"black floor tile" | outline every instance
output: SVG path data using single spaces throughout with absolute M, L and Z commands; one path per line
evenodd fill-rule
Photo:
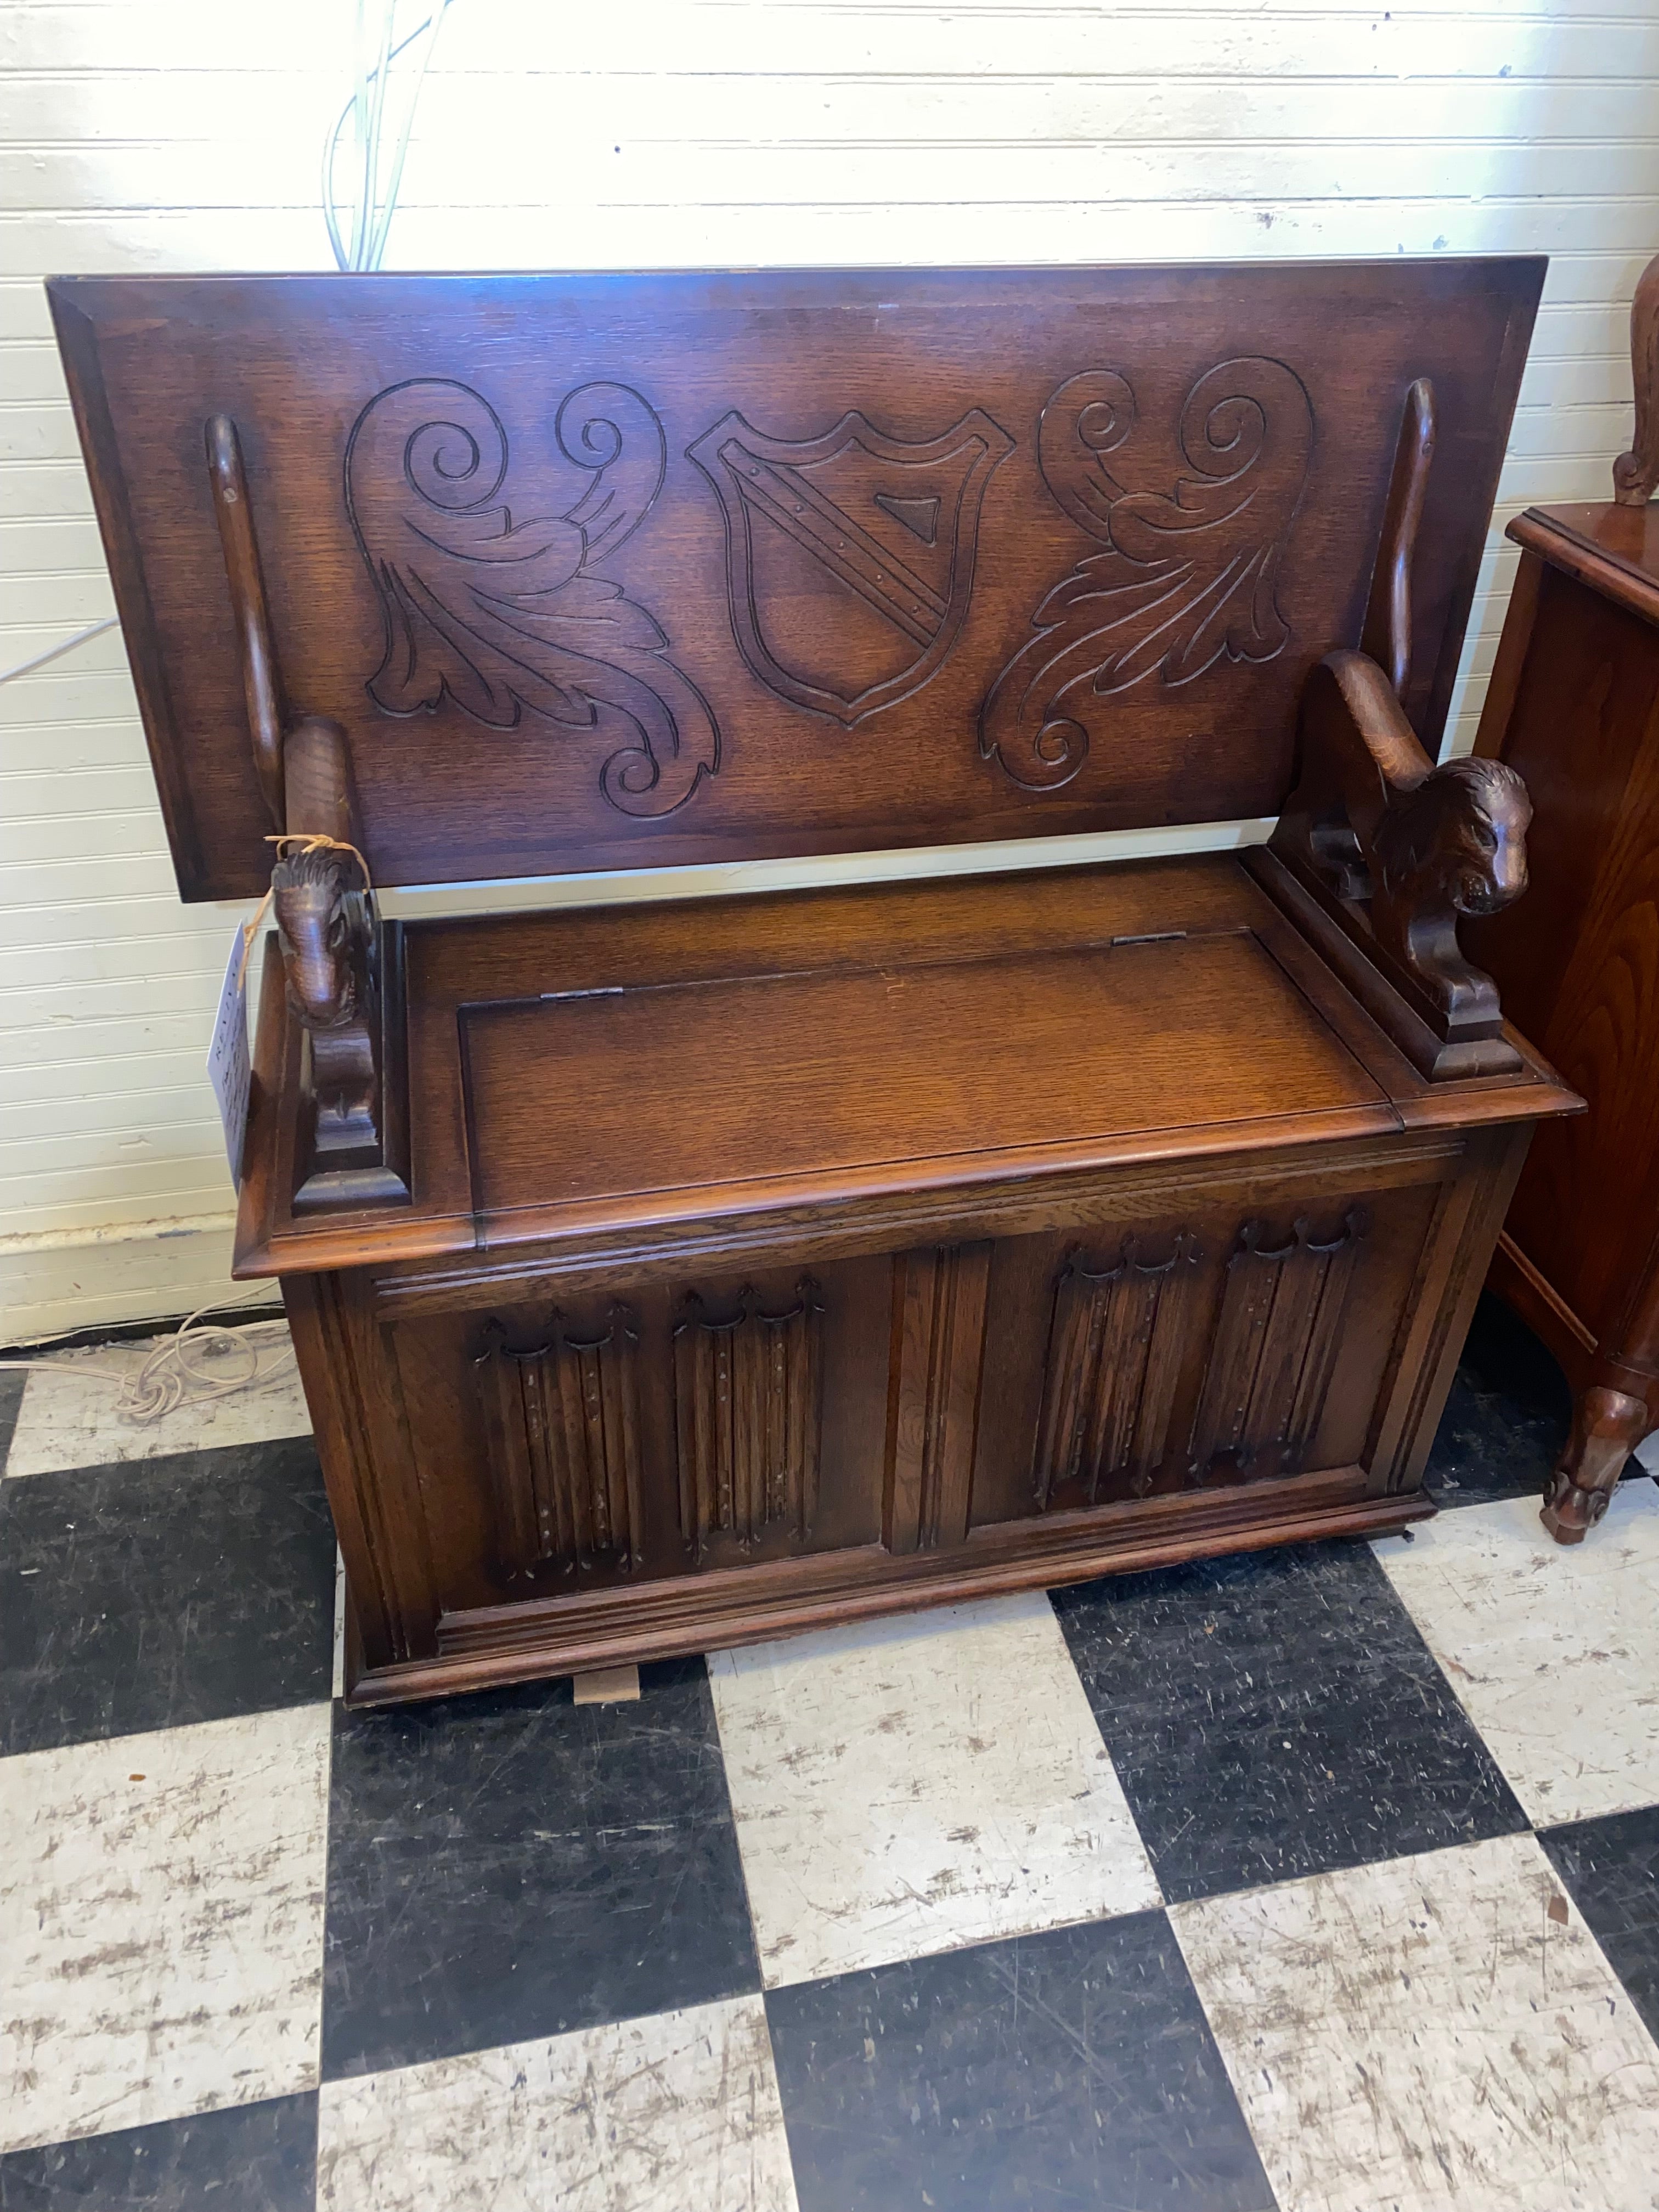
M 316 2104 L 314 2094 L 302 2094 L 0 2156 L 0 2212 L 313 2212 L 315 2188 Z
M 1540 1832 L 1540 1841 L 1650 2032 L 1659 2039 L 1659 1805 L 1563 1826 Z
M 1566 1438 L 1571 1419 L 1571 1394 L 1556 1361 L 1528 1329 L 1492 1292 L 1482 1293 L 1425 1469 L 1425 1486 L 1442 1508 L 1522 1495 L 1540 1495 Z
M 420 1707 L 335 1714 L 323 2044 L 325 2078 L 386 2069 L 757 1990 L 759 1977 L 710 1692 L 701 1659 L 643 1668 L 640 1703 L 574 1707 L 568 1681 L 485 1692 Z
M 295 1438 L 0 1480 L 0 1747 L 12 1753 L 211 1719 L 328 1697 L 331 1678 L 335 1542 L 314 1448 L 309 1438 Z
M 1168 1923 L 1162 1912 L 1147 1912 L 927 1958 L 769 1993 L 767 2006 L 801 2212 L 1273 2212 L 1274 2201 Z
M 3 1474 L 28 1376 L 21 1372 L 0 1370 L 0 1474 Z
M 1171 1903 L 1515 1832 L 1527 1826 L 1522 1810 L 1366 1545 L 1331 1543 L 1237 1556 L 1054 1592 L 1055 1610 L 1164 1893 Z

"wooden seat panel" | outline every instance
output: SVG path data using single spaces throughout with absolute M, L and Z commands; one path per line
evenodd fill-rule
M 1066 1154 L 1133 1133 L 1381 1103 L 1384 1095 L 1250 931 L 1003 953 L 983 948 L 951 959 L 895 957 L 879 966 L 776 974 L 736 969 L 719 981 L 598 990 L 464 1007 L 461 1026 L 476 1203 L 479 1211 L 854 1170 L 1042 1146 Z

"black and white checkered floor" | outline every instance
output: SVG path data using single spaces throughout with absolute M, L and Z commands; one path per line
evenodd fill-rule
M 1482 1310 L 1432 1466 L 1444 1513 L 1414 1539 L 1288 1550 L 1000 1601 L 647 1669 L 639 1704 L 576 1708 L 563 1682 L 384 1713 L 348 1715 L 333 1701 L 335 1550 L 298 1393 L 277 1385 L 149 1432 L 122 1427 L 73 1358 L 4 1400 L 17 1419 L 0 1491 L 0 2205 L 340 2212 L 1653 2212 L 1659 2197 L 1659 1492 L 1636 1467 L 1589 1544 L 1559 1552 L 1537 1525 L 1536 1492 L 1564 1419 L 1559 1376 L 1498 1308 Z

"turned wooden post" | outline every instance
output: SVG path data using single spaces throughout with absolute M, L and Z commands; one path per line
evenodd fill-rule
M 1436 404 L 1432 383 L 1419 377 L 1407 390 L 1376 565 L 1359 648 L 1385 670 L 1397 696 L 1403 695 L 1409 678 L 1412 644 L 1411 566 L 1424 507 L 1436 438 Z
M 1619 505 L 1644 506 L 1659 486 L 1659 257 L 1657 253 L 1647 266 L 1638 284 L 1632 309 L 1632 349 L 1635 409 L 1632 448 L 1616 460 L 1613 465 L 1614 500 Z

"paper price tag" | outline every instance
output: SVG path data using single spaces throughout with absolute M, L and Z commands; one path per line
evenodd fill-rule
M 251 1082 L 251 1069 L 246 1006 L 246 965 L 244 957 L 245 932 L 237 927 L 221 992 L 206 1069 L 218 1104 L 232 1181 L 240 1188 Z

